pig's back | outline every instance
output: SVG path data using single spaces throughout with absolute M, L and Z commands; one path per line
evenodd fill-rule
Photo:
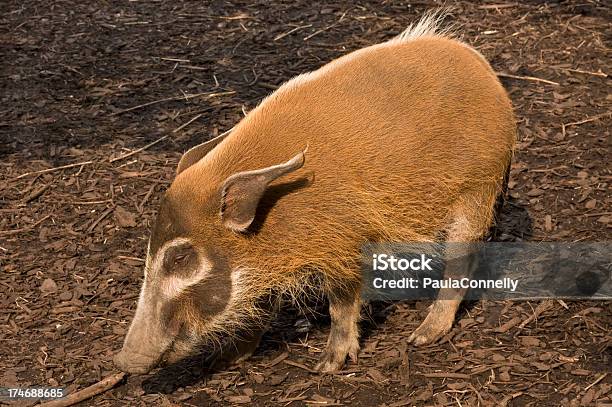
M 441 164 L 449 170 L 470 172 L 490 163 L 486 158 L 491 154 L 494 162 L 499 159 L 498 153 L 507 153 L 514 140 L 514 120 L 510 102 L 491 68 L 475 51 L 456 41 L 433 37 L 398 43 L 383 44 L 358 51 L 329 64 L 318 71 L 290 81 L 278 94 L 271 97 L 270 104 L 262 106 L 262 125 L 259 131 L 268 135 L 271 146 L 291 142 L 294 150 L 308 142 L 313 149 L 308 158 L 315 161 L 318 150 L 321 156 L 320 166 L 336 161 L 338 167 L 350 168 L 353 163 L 360 168 L 376 167 L 388 173 L 392 168 L 399 173 L 412 170 L 411 166 L 434 167 Z M 481 160 L 469 160 L 471 155 L 479 156 Z

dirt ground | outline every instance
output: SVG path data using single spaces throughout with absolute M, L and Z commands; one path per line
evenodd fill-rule
M 182 151 L 228 129 L 282 82 L 350 51 L 391 38 L 437 3 L 433 1 L 398 2 L 222 1 L 103 1 L 47 0 L 32 2 L 4 0 L 0 6 L 0 99 L 0 386 L 66 386 L 71 391 L 88 386 L 115 371 L 110 360 L 121 344 L 136 305 L 148 232 L 162 193 L 171 181 Z M 465 304 L 450 334 L 437 344 L 417 349 L 403 342 L 424 316 L 428 302 L 374 304 L 363 326 L 364 332 L 359 362 L 334 375 L 314 375 L 310 369 L 324 345 L 330 325 L 324 316 L 303 315 L 287 306 L 251 360 L 218 372 L 208 371 L 197 357 L 146 376 L 131 376 L 111 390 L 80 404 L 95 406 L 162 405 L 338 405 L 575 406 L 612 406 L 612 302 L 548 300 L 528 302 L 482 301 Z M 464 40 L 482 52 L 499 73 L 515 104 L 519 125 L 519 142 L 509 184 L 509 196 L 493 236 L 498 241 L 609 241 L 612 224 L 610 150 L 610 5 L 602 0 L 502 2 L 445 2 L 455 8 L 448 21 L 459 23 Z M 17 403 L 32 406 L 36 399 Z

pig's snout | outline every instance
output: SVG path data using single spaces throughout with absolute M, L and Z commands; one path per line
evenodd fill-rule
M 152 370 L 158 363 L 159 357 L 145 355 L 137 352 L 132 352 L 122 349 L 113 359 L 114 365 L 123 372 L 137 374 L 145 374 Z

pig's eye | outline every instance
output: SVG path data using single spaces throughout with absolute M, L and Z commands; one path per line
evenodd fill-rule
M 188 254 L 180 254 L 175 257 L 174 262 L 176 264 L 180 264 L 184 263 L 188 260 L 189 256 Z
M 188 275 L 197 268 L 198 258 L 196 251 L 190 244 L 184 244 L 179 246 L 169 247 L 164 254 L 164 272 L 171 274 L 179 274 Z

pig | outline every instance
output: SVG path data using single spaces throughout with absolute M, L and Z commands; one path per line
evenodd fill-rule
M 310 73 L 302 74 L 283 84 L 243 118 L 230 132 L 188 150 L 179 161 L 175 178 L 162 199 L 147 247 L 144 280 L 134 317 L 121 350 L 114 358 L 115 366 L 128 373 L 146 373 L 161 363 L 173 363 L 198 351 L 202 344 L 234 340 L 245 357 L 252 352 L 281 296 L 298 300 L 311 288 L 328 298 L 331 326 L 327 344 L 314 368 L 321 372 L 340 371 L 348 358 L 357 361 L 363 278 L 360 266 L 361 247 L 368 242 L 481 242 L 495 219 L 495 204 L 504 187 L 504 179 L 512 157 L 516 134 L 516 124 L 511 103 L 495 73 L 482 55 L 440 28 L 441 14 L 430 14 L 392 40 L 351 52 Z M 442 288 L 422 323 L 405 340 L 416 346 L 432 343 L 450 330 L 465 291 Z

